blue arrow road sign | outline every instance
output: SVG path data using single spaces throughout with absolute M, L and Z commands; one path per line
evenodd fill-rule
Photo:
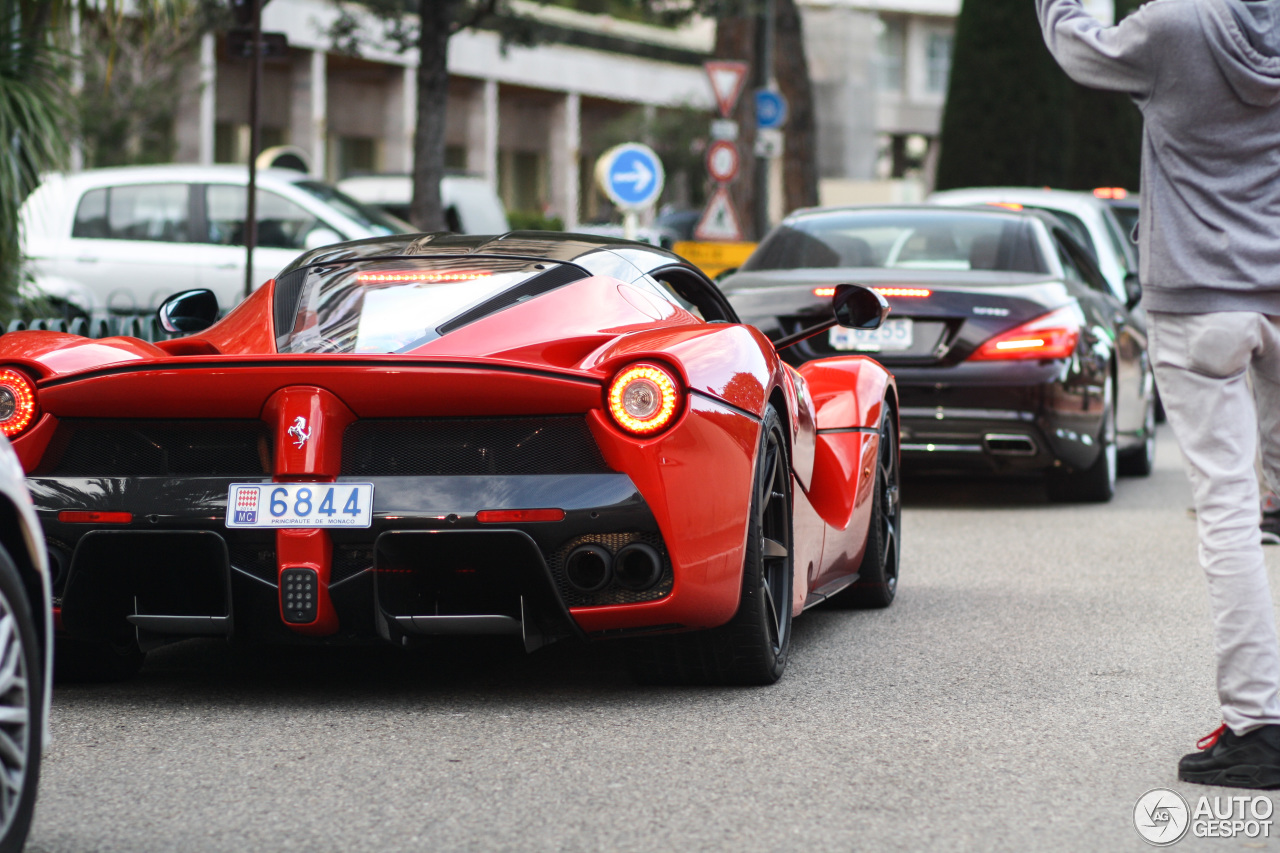
M 758 90 L 755 95 L 756 107 L 756 120 L 758 129 L 776 129 L 781 127 L 785 124 L 788 113 L 788 105 L 784 96 L 778 90 Z
M 662 190 L 664 182 L 664 172 L 660 159 L 651 149 L 644 145 L 629 143 L 614 149 L 605 169 L 602 184 L 607 195 L 620 207 L 637 209 L 648 207 L 656 201 Z

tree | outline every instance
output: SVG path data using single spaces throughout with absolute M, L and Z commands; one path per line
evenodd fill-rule
M 783 175 L 783 206 L 786 211 L 818 204 L 816 135 L 812 87 L 803 41 L 801 19 L 795 0 L 775 0 L 775 73 L 780 91 L 788 101 L 789 115 L 784 136 Z M 754 65 L 761 53 L 761 23 L 765 6 L 763 0 L 727 0 L 712 4 L 705 10 L 718 14 L 715 56 L 720 59 L 747 60 Z M 744 93 L 733 116 L 742 130 L 738 145 L 742 161 L 741 178 L 730 187 L 730 193 L 748 239 L 760 239 L 750 214 L 755 208 L 758 189 L 754 177 L 756 171 L 754 102 L 750 91 L 765 84 L 761 69 L 753 67 Z
M 1067 80 L 1044 47 L 1034 5 L 1024 0 L 965 0 L 956 23 L 952 70 L 941 130 L 941 147 L 936 184 L 939 189 L 985 185 L 1039 185 L 1062 186 L 1066 175 L 1067 139 L 1070 127 Z
M 21 249 L 18 215 L 22 203 L 39 182 L 42 173 L 63 166 L 69 153 L 68 132 L 70 117 L 63 106 L 69 93 L 60 65 L 63 55 L 57 48 L 51 28 L 65 20 L 57 16 L 56 3 L 31 0 L 0 0 L 0 57 L 0 143 L 6 150 L 0 161 L 0 318 L 11 316 L 21 277 Z
M 425 231 L 438 231 L 446 228 L 440 189 L 445 159 L 445 119 L 448 96 L 447 46 L 450 38 L 462 30 L 484 26 L 502 31 L 505 40 L 526 43 L 533 41 L 536 23 L 527 16 L 512 11 L 510 0 L 367 0 L 362 5 L 382 23 L 384 37 L 402 50 L 418 49 L 416 119 L 412 176 L 414 189 L 409 215 L 414 226 Z M 367 38 L 352 7 L 341 0 L 337 0 L 341 14 L 329 33 L 338 49 L 353 55 L 359 55 L 361 43 Z
M 127 17 L 87 13 L 83 18 L 79 57 L 84 83 L 76 104 L 86 165 L 95 167 L 170 162 L 174 153 L 173 122 L 181 99 L 195 84 L 185 78 L 188 61 L 202 34 L 217 26 L 227 14 L 223 0 L 133 0 Z
M 1071 106 L 1072 133 L 1067 158 L 1067 173 L 1062 184 L 1063 188 L 1088 190 L 1101 186 L 1127 187 L 1134 190 L 1139 187 L 1142 127 L 1141 113 L 1126 94 L 1091 89 L 1068 81 L 1068 95 Z M 1117 21 L 1138 8 L 1138 0 L 1115 0 Z
M 953 66 L 941 133 L 941 147 L 936 184 L 939 189 L 987 185 L 1050 186 L 1071 189 L 1087 189 L 1102 185 L 1137 187 L 1142 117 L 1126 96 L 1087 89 L 1069 80 L 1047 51 L 1033 5 L 1017 0 L 965 0 L 956 25 Z M 1135 0 L 1117 1 L 1118 17 L 1136 8 Z

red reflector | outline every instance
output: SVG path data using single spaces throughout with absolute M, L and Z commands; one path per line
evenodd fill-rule
M 887 298 L 895 297 L 900 298 L 928 298 L 931 294 L 931 290 L 923 288 L 893 287 L 874 287 L 873 290 L 877 293 Z
M 818 287 L 813 289 L 813 294 L 818 297 L 827 298 L 833 297 L 836 292 L 836 287 Z
M 472 270 L 430 272 L 429 271 L 392 272 L 384 273 L 366 273 L 357 275 L 357 280 L 361 282 L 412 282 L 417 281 L 431 283 L 468 281 L 492 276 L 491 272 Z
M 65 523 L 89 523 L 112 524 L 126 524 L 132 522 L 132 512 L 64 511 L 58 513 L 58 521 Z
M 526 509 L 524 510 L 491 510 L 478 512 L 476 516 L 478 522 L 484 523 L 554 522 L 564 520 L 565 512 L 560 509 Z

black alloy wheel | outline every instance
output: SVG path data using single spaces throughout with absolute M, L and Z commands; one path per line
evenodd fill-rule
M 763 419 L 750 507 L 739 609 L 729 623 L 716 629 L 652 638 L 636 643 L 631 663 L 634 676 L 643 683 L 682 684 L 763 685 L 775 683 L 785 670 L 791 637 L 793 569 L 792 526 L 792 478 L 782 421 L 770 404 Z
M 8 553 L 0 545 L 0 853 L 21 851 L 29 831 L 36 801 L 44 727 L 44 667 L 34 615 L 23 583 Z
M 1114 494 L 1118 467 L 1117 434 L 1114 401 L 1114 382 L 1109 376 L 1104 386 L 1104 402 L 1103 421 L 1096 442 L 1099 446 L 1099 453 L 1094 463 L 1088 469 L 1050 469 L 1047 476 L 1048 493 L 1051 500 L 1059 502 L 1109 502 Z
M 887 400 L 882 405 L 872 510 L 863 559 L 860 565 L 858 580 L 830 599 L 836 606 L 872 609 L 888 607 L 895 600 L 899 577 L 901 524 L 901 474 L 895 418 Z

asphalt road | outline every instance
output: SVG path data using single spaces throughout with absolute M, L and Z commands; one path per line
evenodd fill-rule
M 1152 477 L 1122 480 L 1116 500 L 1105 506 L 1051 506 L 1038 484 L 911 479 L 907 481 L 901 590 L 893 608 L 875 612 L 810 611 L 796 623 L 790 666 L 778 686 L 752 689 L 652 689 L 633 685 L 615 648 L 561 645 L 526 657 L 505 647 L 453 647 L 409 657 L 391 649 L 237 652 L 212 642 L 186 643 L 155 652 L 139 678 L 124 685 L 59 687 L 30 851 L 181 851 L 694 850 L 779 851 L 1146 850 L 1131 821 L 1135 801 L 1152 787 L 1169 786 L 1189 798 L 1222 792 L 1176 782 L 1176 759 L 1217 725 L 1206 596 L 1194 555 L 1194 529 L 1180 457 L 1166 428 Z M 1186 839 L 1177 850 L 1280 848 L 1280 841 Z

